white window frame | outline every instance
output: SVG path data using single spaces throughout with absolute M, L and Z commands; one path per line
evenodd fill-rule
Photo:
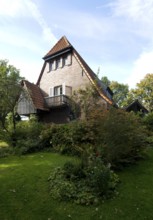
M 49 89 L 49 97 L 52 97 L 61 95 L 65 95 L 66 91 L 66 87 L 64 82 L 63 84 L 57 86 L 51 87 Z M 57 91 L 54 90 L 58 89 L 57 90 Z M 59 92 L 58 90 L 59 88 Z M 56 96 L 55 94 L 56 92 Z
M 63 86 L 61 85 L 57 86 L 55 86 L 54 89 L 54 96 L 64 95 L 63 94 Z

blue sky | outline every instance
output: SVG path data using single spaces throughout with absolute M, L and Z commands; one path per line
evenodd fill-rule
M 100 73 L 99 77 L 106 76 L 111 80 L 129 84 L 130 87 L 134 87 L 147 73 L 153 73 L 153 0 L 0 0 L 0 59 L 8 59 L 10 63 L 20 70 L 21 75 L 30 81 L 35 83 L 40 73 L 43 63 L 42 58 L 64 34 L 70 42 L 85 60 L 88 64 L 96 73 L 100 66 Z

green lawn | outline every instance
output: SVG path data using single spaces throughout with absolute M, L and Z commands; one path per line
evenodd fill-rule
M 51 171 L 54 167 L 61 166 L 68 160 L 75 160 L 72 158 L 51 153 L 38 153 L 19 157 L 15 156 L 11 156 L 7 158 L 0 158 L 0 220 L 63 220 L 67 219 L 80 220 L 96 220 L 100 219 L 105 220 L 152 220 L 153 218 L 153 150 L 150 150 L 148 159 L 139 163 L 138 165 L 127 168 L 124 172 L 119 173 L 121 182 L 118 188 L 119 195 L 115 198 L 111 200 L 108 200 L 98 206 L 84 207 L 70 203 L 58 202 L 51 199 L 49 195 L 49 185 L 47 179 Z

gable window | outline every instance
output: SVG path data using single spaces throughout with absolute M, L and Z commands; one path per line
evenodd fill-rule
M 48 72 L 47 70 L 48 73 L 56 69 L 56 65 L 55 61 L 50 61 L 48 64 Z
M 59 58 L 56 62 L 56 67 L 59 68 L 60 68 L 60 62 L 61 62 Z
M 71 65 L 72 61 L 72 57 L 71 54 L 69 54 L 63 57 L 63 66 L 66 65 L 66 66 Z
M 55 71 L 57 69 L 65 67 L 63 66 L 68 66 L 72 64 L 72 55 L 70 54 L 68 54 L 63 57 L 61 57 L 57 59 L 53 60 L 48 63 L 48 68 L 47 66 L 48 71 L 47 72 Z
M 51 62 L 49 62 L 49 71 L 48 72 L 52 71 L 53 63 Z
M 60 58 L 56 60 L 56 68 L 62 68 L 63 66 L 63 58 Z

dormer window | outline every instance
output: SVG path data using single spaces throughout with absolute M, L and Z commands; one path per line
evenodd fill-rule
M 63 57 L 63 66 L 64 66 L 67 65 L 65 66 L 71 65 L 72 61 L 72 57 L 71 54 L 67 54 L 67 55 Z
M 53 67 L 53 63 L 51 62 L 49 62 L 49 72 L 52 71 Z
M 50 72 L 60 68 L 63 68 L 64 66 L 68 66 L 72 64 L 72 55 L 70 54 L 68 54 L 55 60 L 50 61 L 48 64 L 48 72 Z
M 56 61 L 56 67 L 59 68 L 60 68 L 60 64 L 61 60 L 59 59 L 57 60 Z

